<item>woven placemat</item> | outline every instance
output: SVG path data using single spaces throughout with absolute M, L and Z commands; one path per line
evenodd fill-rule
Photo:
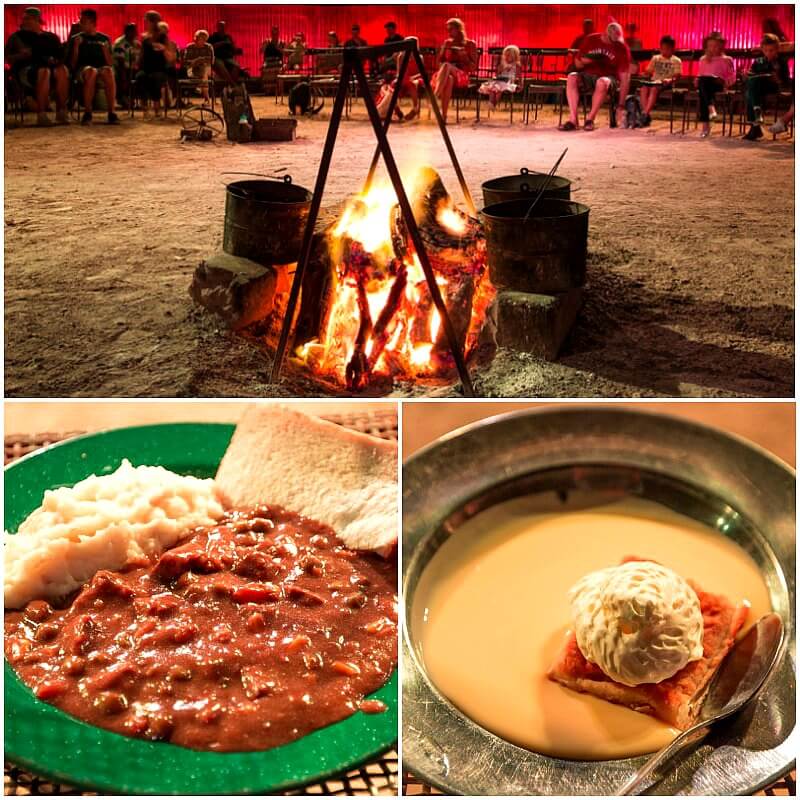
M 341 796 L 384 795 L 396 795 L 398 782 L 398 752 L 389 751 L 375 761 L 331 779 L 288 793 L 292 795 Z M 41 778 L 6 762 L 4 776 L 4 795 L 94 795 L 94 792 L 85 792 Z M 364 413 L 328 414 L 322 415 L 328 420 L 352 429 L 390 440 L 398 440 L 396 412 L 394 408 L 383 410 Z M 80 431 L 66 433 L 14 434 L 5 437 L 4 463 L 7 464 L 42 447 L 79 435 Z
M 754 796 L 796 796 L 796 770 L 788 774 L 767 788 L 759 792 Z M 423 782 L 411 773 L 405 772 L 403 776 L 403 796 L 440 795 L 443 793 Z

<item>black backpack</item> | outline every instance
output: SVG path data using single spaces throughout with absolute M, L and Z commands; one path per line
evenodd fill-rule
M 290 91 L 288 97 L 288 105 L 291 114 L 295 116 L 299 114 L 317 114 L 322 108 L 324 104 L 324 98 L 316 108 L 313 104 L 313 99 L 311 87 L 308 82 L 302 82 L 295 85 Z
M 627 96 L 625 103 L 625 118 L 623 123 L 625 128 L 638 128 L 643 127 L 644 116 L 638 96 L 634 93 Z

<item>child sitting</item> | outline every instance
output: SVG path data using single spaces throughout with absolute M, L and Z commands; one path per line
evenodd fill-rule
M 488 95 L 491 108 L 495 109 L 502 93 L 507 91 L 511 93 L 516 91 L 519 74 L 521 57 L 519 48 L 514 45 L 508 45 L 503 51 L 498 66 L 497 74 L 495 78 L 481 84 L 478 91 L 482 94 Z
M 701 138 L 707 138 L 710 134 L 710 122 L 716 119 L 715 94 L 731 86 L 736 82 L 736 73 L 733 60 L 724 53 L 725 40 L 721 34 L 715 31 L 708 36 L 704 43 L 704 54 L 699 61 L 698 74 L 696 81 L 699 99 L 699 118 L 702 124 Z
M 753 61 L 746 83 L 747 120 L 750 127 L 744 139 L 754 141 L 763 137 L 762 126 L 764 121 L 762 107 L 764 100 L 769 93 L 775 93 L 791 83 L 787 61 L 779 55 L 780 41 L 776 35 L 767 32 L 762 39 L 761 44 L 762 56 Z
M 398 101 L 402 97 L 409 97 L 412 102 L 412 110 L 404 115 L 399 106 L 399 102 L 395 103 L 394 114 L 401 122 L 410 121 L 419 116 L 420 106 L 419 88 L 422 83 L 422 77 L 411 67 L 413 63 L 409 62 L 402 84 L 399 88 Z M 398 81 L 396 77 L 393 81 L 386 80 L 381 85 L 375 101 L 381 119 L 385 119 L 394 93 L 398 88 Z
M 641 103 L 643 115 L 642 126 L 647 127 L 651 122 L 651 113 L 657 101 L 659 93 L 664 89 L 669 87 L 682 73 L 682 63 L 680 58 L 674 55 L 675 41 L 673 37 L 666 35 L 661 38 L 659 45 L 659 54 L 654 55 L 644 71 L 646 78 L 641 87 L 640 91 Z

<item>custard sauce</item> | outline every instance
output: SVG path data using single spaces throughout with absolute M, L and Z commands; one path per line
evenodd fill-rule
M 757 565 L 738 545 L 712 529 L 650 501 L 629 499 L 593 508 L 542 513 L 539 499 L 522 497 L 495 506 L 468 520 L 442 545 L 423 572 L 410 613 L 410 632 L 429 676 L 439 691 L 472 720 L 504 739 L 537 752 L 562 758 L 589 760 L 621 758 L 655 751 L 668 743 L 678 732 L 663 722 L 621 706 L 570 690 L 546 678 L 570 625 L 567 591 L 585 573 L 619 563 L 624 556 L 634 555 L 660 562 L 709 592 L 723 594 L 733 602 L 747 601 L 752 608 L 744 629 L 771 609 L 767 587 Z

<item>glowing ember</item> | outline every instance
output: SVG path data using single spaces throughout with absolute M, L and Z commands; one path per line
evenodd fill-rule
M 298 346 L 295 355 L 304 364 L 353 388 L 362 387 L 375 374 L 394 378 L 445 377 L 453 370 L 452 356 L 420 264 L 402 219 L 392 185 L 383 183 L 351 199 L 329 235 L 329 248 L 335 273 L 334 297 L 321 337 Z M 406 184 L 415 215 L 441 293 L 467 358 L 476 351 L 487 307 L 494 294 L 486 269 L 485 244 L 478 223 L 454 207 L 437 174 L 429 168 L 421 168 Z
M 439 211 L 437 217 L 440 224 L 450 232 L 457 235 L 461 235 L 465 233 L 467 229 L 466 221 L 453 209 L 449 207 L 442 207 Z

